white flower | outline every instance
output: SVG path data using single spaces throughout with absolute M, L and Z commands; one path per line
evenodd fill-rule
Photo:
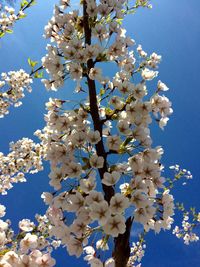
M 99 203 L 93 203 L 91 206 L 91 210 L 90 215 L 93 220 L 97 220 L 100 225 L 105 225 L 110 214 L 109 206 L 108 205 L 107 201 L 103 200 L 105 201 L 103 201 Z
M 159 71 L 153 71 L 146 68 L 143 70 L 142 69 L 141 75 L 144 80 L 151 80 L 155 78 L 156 76 L 157 78 L 158 72 Z
M 108 258 L 110 259 L 107 259 L 105 263 L 105 267 L 115 267 L 115 262 L 113 258 Z
M 107 139 L 107 145 L 110 150 L 118 151 L 121 143 L 120 137 L 116 135 L 112 135 L 114 136 L 108 136 Z
M 118 89 L 122 94 L 126 94 L 130 92 L 130 89 L 131 91 L 134 87 L 134 85 L 128 81 L 124 81 L 124 82 L 118 84 Z
M 87 261 L 89 262 L 91 267 L 103 267 L 103 264 L 100 259 L 99 259 L 95 257 L 91 257 L 91 259 Z
M 94 154 L 95 155 L 92 155 L 90 159 L 90 163 L 91 167 L 96 168 L 103 168 L 104 162 L 104 158 L 100 156 L 100 158 L 98 155 Z
M 159 80 L 157 86 L 158 90 L 165 91 L 169 90 L 169 88 L 165 85 L 167 84 L 165 84 Z
M 10 251 L 8 252 L 4 255 L 3 259 L 10 264 L 12 265 L 10 266 L 19 266 L 18 263 L 19 265 L 20 261 L 18 254 L 17 255 L 14 251 Z
M 148 54 L 144 51 L 143 50 L 141 45 L 138 45 L 137 50 L 137 51 L 140 55 L 140 56 L 145 58 L 147 55 Z
M 86 179 L 81 179 L 80 182 L 80 187 L 83 191 L 87 193 L 95 189 L 96 185 L 96 181 L 95 177 L 96 173 L 95 172 L 91 174 L 90 174 L 88 178 Z
M 121 194 L 126 195 L 126 194 L 128 191 L 129 189 L 130 191 L 130 187 L 129 183 L 124 183 L 120 185 L 119 188 L 121 190 Z
M 85 200 L 88 205 L 90 205 L 94 203 L 94 202 L 99 203 L 103 201 L 104 199 L 104 197 L 102 193 L 101 192 L 93 191 L 95 190 L 91 191 L 90 191 L 88 196 L 87 196 Z
M 83 249 L 86 254 L 89 254 L 94 255 L 95 253 L 95 251 L 93 247 L 92 246 L 88 246 Z
M 0 245 L 1 247 L 4 246 L 4 245 L 6 241 L 6 236 L 5 232 L 0 232 Z
M 0 220 L 0 232 L 6 231 L 8 228 L 9 224 L 6 222 L 2 220 Z
M 91 131 L 87 134 L 88 140 L 91 144 L 97 144 L 101 139 L 99 131 Z
M 109 248 L 107 242 L 103 239 L 101 239 L 97 241 L 96 244 L 96 248 L 99 249 L 104 250 L 108 250 Z
M 82 169 L 81 164 L 75 162 L 71 162 L 68 164 L 67 173 L 68 171 L 68 176 L 71 176 L 69 177 L 74 178 L 80 176 L 80 175 L 82 171 Z
M 96 80 L 101 81 L 102 77 L 102 70 L 99 68 L 92 68 L 90 69 L 89 78 L 92 80 Z
M 84 199 L 82 195 L 78 192 L 75 193 L 77 194 L 70 195 L 68 199 L 68 204 L 66 205 L 66 209 L 69 211 L 78 211 L 84 204 Z
M 71 63 L 69 66 L 69 70 L 71 78 L 74 80 L 80 80 L 82 77 L 82 68 L 80 64 L 76 63 Z
M 75 238 L 76 237 L 70 236 L 70 240 L 69 238 L 67 245 L 67 250 L 70 256 L 75 255 L 77 258 L 80 257 L 83 251 L 82 244 L 82 242 Z
M 107 221 L 107 222 L 103 227 L 103 229 L 105 233 L 114 237 L 116 237 L 120 234 L 122 234 L 124 233 L 126 229 L 125 220 L 124 216 L 117 214 L 118 215 L 110 216 Z
M 26 253 L 29 249 L 35 249 L 37 247 L 38 243 L 37 240 L 38 242 L 38 237 L 35 235 L 33 235 L 29 233 L 27 233 L 24 238 L 20 241 L 20 245 L 21 251 Z
M 36 259 L 36 265 L 37 263 L 39 267 L 51 267 L 55 266 L 56 262 L 50 255 L 51 254 L 45 254 L 41 256 Z
M 168 117 L 164 117 L 160 119 L 159 122 L 159 127 L 163 130 L 165 126 L 166 126 L 169 119 Z
M 111 173 L 105 172 L 102 180 L 102 183 L 108 186 L 111 186 L 116 184 L 120 178 L 120 173 L 115 171 L 114 171 Z
M 4 205 L 0 205 L 0 217 L 4 217 L 6 213 L 6 211 L 5 213 L 6 207 Z
M 134 89 L 133 94 L 134 98 L 138 99 L 142 99 L 146 94 L 147 96 L 147 90 L 145 84 L 141 83 L 140 83 L 136 85 Z
M 126 135 L 130 134 L 131 133 L 130 124 L 125 120 L 120 120 L 117 125 L 118 128 L 121 134 Z
M 132 195 L 131 199 L 131 203 L 134 205 L 138 208 L 145 207 L 147 204 L 147 197 L 142 190 L 135 190 Z
M 34 227 L 34 223 L 32 222 L 28 219 L 24 219 L 20 221 L 19 224 L 19 228 L 23 231 L 28 232 L 32 231 Z
M 111 213 L 115 214 L 119 213 L 119 214 L 123 212 L 129 205 L 129 201 L 126 197 L 119 193 L 116 193 L 111 199 L 110 203 L 110 207 Z
M 120 109 L 124 106 L 124 102 L 122 101 L 120 97 L 116 96 L 113 96 L 110 100 L 110 104 L 114 106 L 116 109 Z
M 76 234 L 77 237 L 83 237 L 81 236 L 85 233 L 86 229 L 86 225 L 85 222 L 84 222 L 78 218 L 79 219 L 75 219 L 73 222 L 73 224 L 71 224 L 70 229 L 71 232 Z
M 46 205 L 50 205 L 51 204 L 53 199 L 53 195 L 51 193 L 47 192 L 43 192 L 41 196 L 41 197 Z

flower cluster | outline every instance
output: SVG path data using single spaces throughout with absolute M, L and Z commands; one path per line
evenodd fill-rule
M 44 159 L 50 161 L 51 171 L 49 175 L 51 185 L 55 190 L 53 194 L 48 192 L 43 193 L 42 197 L 48 206 L 46 215 L 51 224 L 50 235 L 60 241 L 63 246 L 67 248 L 69 255 L 75 255 L 79 257 L 85 251 L 87 255 L 84 259 L 92 266 L 103 266 L 99 256 L 108 245 L 108 240 L 116 239 L 126 232 L 128 219 L 131 215 L 133 221 L 141 223 L 147 233 L 151 229 L 158 233 L 162 229 L 170 229 L 173 221 L 174 207 L 174 200 L 169 190 L 165 190 L 165 179 L 162 175 L 163 167 L 160 162 L 164 150 L 160 147 L 153 148 L 150 130 L 150 125 L 154 118 L 162 129 L 167 124 L 168 118 L 172 112 L 171 103 L 167 97 L 161 94 L 169 89 L 164 83 L 158 80 L 153 93 L 148 90 L 148 82 L 157 79 L 158 73 L 157 69 L 162 57 L 155 53 L 148 55 L 139 44 L 134 51 L 130 48 L 135 45 L 135 41 L 126 35 L 126 31 L 119 22 L 128 12 L 129 8 L 122 10 L 126 5 L 126 1 L 83 1 L 83 12 L 73 11 L 66 13 L 64 9 L 70 5 L 69 1 L 62 1 L 61 5 L 55 7 L 54 15 L 45 28 L 45 37 L 51 39 L 52 44 L 47 46 L 48 54 L 42 58 L 42 64 L 51 78 L 42 80 L 48 90 L 56 90 L 63 85 L 65 80 L 69 77 L 77 83 L 75 91 L 80 93 L 89 91 L 89 97 L 74 110 L 66 110 L 66 101 L 58 99 L 51 99 L 46 105 L 48 112 L 45 116 L 46 125 L 43 130 L 39 130 L 35 133 L 41 141 L 44 153 Z M 118 69 L 111 77 L 105 76 L 100 66 L 103 61 L 111 65 L 115 63 Z M 143 251 L 142 247 L 138 245 L 138 249 L 132 248 L 132 263 L 141 258 Z M 90 246 L 90 242 L 97 232 L 101 239 L 96 248 Z M 116 256 L 108 259 L 110 266 L 114 266 L 116 260 Z M 122 156 L 116 165 L 112 159 L 118 154 Z M 74 213 L 69 222 L 67 218 L 69 213 Z M 103 192 L 98 187 L 99 181 L 101 181 Z M 143 5 L 141 1 L 137 1 L 137 5 Z
M 195 209 L 196 208 L 190 208 L 190 211 L 185 211 L 184 205 L 179 203 L 177 203 L 177 208 L 178 210 L 183 212 L 183 214 L 182 227 L 176 226 L 175 227 L 173 230 L 173 234 L 175 234 L 177 238 L 182 239 L 183 239 L 185 244 L 188 245 L 192 242 L 196 242 L 199 241 L 199 237 L 197 234 L 197 229 L 200 225 L 200 213 L 197 213 Z
M 1 90 L 0 95 L 0 117 L 4 117 L 4 115 L 8 114 L 10 106 L 13 105 L 16 107 L 20 106 L 22 104 L 20 100 L 24 97 L 24 89 L 25 89 L 30 92 L 31 92 L 32 88 L 31 90 L 30 84 L 32 83 L 32 79 L 29 74 L 27 74 L 24 70 L 20 69 L 19 71 L 11 71 L 7 73 L 3 73 L 1 74 L 0 87 Z
M 0 153 L 0 194 L 6 194 L 8 190 L 12 188 L 13 183 L 23 182 L 27 181 L 26 180 L 24 173 L 35 173 L 43 169 L 41 160 L 42 156 L 42 150 L 40 144 L 35 144 L 32 140 L 27 138 L 23 138 L 15 143 L 14 142 L 10 143 L 11 152 L 6 155 Z
M 19 267 L 27 266 L 44 267 L 51 267 L 55 266 L 55 260 L 51 256 L 51 248 L 50 244 L 42 234 L 42 232 L 39 232 L 33 222 L 27 219 L 24 219 L 21 221 L 19 223 L 20 234 L 15 235 L 13 230 L 10 228 L 10 224 L 11 224 L 9 220 L 3 221 L 1 218 L 0 223 L 0 247 L 1 253 L 0 264 L 1 266 L 12 267 L 14 266 Z M 5 207 L 2 205 L 0 205 L 0 217 L 5 216 Z
M 42 81 L 48 90 L 56 90 L 64 85 L 64 81 L 69 77 L 76 82 L 75 92 L 88 94 L 73 110 L 66 109 L 68 101 L 59 99 L 51 99 L 46 103 L 45 126 L 42 130 L 38 130 L 34 133 L 41 141 L 37 144 L 26 138 L 11 144 L 11 152 L 6 156 L 0 153 L 0 177 L 1 193 L 5 194 L 14 182 L 25 181 L 24 173 L 32 173 L 42 170 L 42 159 L 50 162 L 49 184 L 53 187 L 53 192 L 43 192 L 42 198 L 47 206 L 45 216 L 37 215 L 38 227 L 26 218 L 19 222 L 19 227 L 22 233 L 15 243 L 13 233 L 11 239 L 14 244 L 11 250 L 3 255 L 0 264 L 23 266 L 54 266 L 55 262 L 50 255 L 52 247 L 56 248 L 61 245 L 67 249 L 68 254 L 78 257 L 86 253 L 84 258 L 91 267 L 103 267 L 134 266 L 142 260 L 145 246 L 141 240 L 133 245 L 128 260 L 126 247 L 129 243 L 131 227 L 134 222 L 140 223 L 146 234 L 150 229 L 158 233 L 163 229 L 170 229 L 173 222 L 174 208 L 174 199 L 163 175 L 164 168 L 160 161 L 164 152 L 161 146 L 154 147 L 150 127 L 153 120 L 163 129 L 173 111 L 169 99 L 162 93 L 169 89 L 166 84 L 158 79 L 158 67 L 162 57 L 154 52 L 148 55 L 141 45 L 136 45 L 135 41 L 128 36 L 121 23 L 126 14 L 141 6 L 150 7 L 147 0 L 136 0 L 134 7 L 129 5 L 129 1 L 123 0 L 81 0 L 83 11 L 66 11 L 70 6 L 70 0 L 61 0 L 59 6 L 55 6 L 54 14 L 45 29 L 45 37 L 52 41 L 47 46 L 47 53 L 42 59 L 42 66 L 50 77 Z M 16 103 L 23 95 L 23 89 L 28 88 L 32 80 L 24 71 L 2 74 L 1 88 L 7 82 L 11 88 L 1 94 L 2 103 Z M 115 249 L 103 262 L 101 257 L 112 241 Z M 181 176 L 191 177 L 190 173 L 175 166 L 176 180 Z M 104 75 L 100 62 L 111 67 L 110 77 Z M 184 216 L 183 231 L 190 231 L 191 226 Z M 185 243 L 198 237 L 184 235 Z M 1 113 L 6 115 L 8 108 L 2 105 Z M 7 244 L 6 235 L 2 234 L 2 245 Z M 175 234 L 180 235 L 180 229 L 176 227 Z M 0 212 L 4 213 L 4 209 L 0 207 Z M 150 82 L 152 90 L 148 89 Z M 122 239 L 125 246 L 121 246 Z
M 4 7 L 4 12 L 1 13 L 0 24 L 0 26 L 1 34 L 5 32 L 10 30 L 11 29 L 18 18 L 17 19 L 17 15 L 15 15 L 15 11 L 14 9 L 7 6 Z M 22 15 L 24 15 L 23 11 L 22 13 L 21 11 Z
M 135 208 L 134 215 L 135 221 L 142 223 L 146 230 L 153 229 L 157 232 L 162 228 L 169 229 L 173 220 L 171 217 L 173 214 L 173 198 L 168 191 L 162 191 L 164 179 L 161 175 L 162 167 L 159 163 L 163 151 L 159 146 L 155 149 L 147 148 L 133 156 L 129 158 L 127 163 L 123 162 L 115 166 L 110 167 L 103 175 L 102 183 L 108 187 L 117 186 L 121 187 L 121 193 L 117 192 L 111 197 L 109 203 L 105 201 L 103 193 L 97 190 L 97 171 L 103 168 L 105 159 L 101 156 L 97 156 L 96 145 L 101 141 L 100 132 L 91 130 L 90 123 L 89 112 L 81 106 L 79 109 L 67 111 L 64 109 L 65 101 L 57 99 L 52 99 L 46 104 L 48 112 L 45 118 L 47 125 L 42 131 L 38 130 L 35 134 L 41 139 L 41 144 L 44 149 L 43 154 L 45 160 L 49 160 L 51 164 L 50 184 L 57 191 L 53 194 L 45 192 L 42 197 L 46 204 L 50 206 L 47 211 L 47 216 L 52 224 L 51 229 L 51 235 L 60 240 L 63 246 L 66 246 L 69 254 L 79 257 L 83 252 L 83 247 L 88 244 L 89 238 L 94 232 L 103 232 L 103 237 L 108 236 L 116 237 L 120 234 L 124 234 L 126 227 L 126 210 L 131 206 Z M 103 138 L 107 139 L 107 153 L 120 150 L 120 144 L 115 147 L 116 139 L 109 135 Z M 65 220 L 67 212 L 75 212 L 75 217 L 71 224 Z M 123 176 L 129 183 L 119 183 Z M 161 196 L 156 196 L 159 189 Z M 91 226 L 95 223 L 95 227 Z
M 84 248 L 84 252 L 86 253 L 86 257 L 85 255 L 84 260 L 86 260 L 90 266 L 95 267 L 95 266 L 102 267 L 115 267 L 115 263 L 113 258 L 110 258 L 105 261 L 105 263 L 103 263 L 100 259 L 95 256 L 96 253 L 94 248 L 92 246 L 88 246 Z
M 17 21 L 26 17 L 26 15 L 24 12 L 25 10 L 35 4 L 35 0 L 25 1 L 27 0 L 25 0 L 21 2 L 21 6 L 19 12 L 18 10 L 18 14 L 15 9 L 11 7 L 5 6 L 2 11 L 0 15 L 0 38 L 4 36 L 7 33 L 11 33 L 14 31 L 12 30 L 14 25 Z
M 133 243 L 131 249 L 131 255 L 128 262 L 127 266 L 130 267 L 138 267 L 142 266 L 140 264 L 141 261 L 144 256 L 145 250 L 143 249 L 146 249 L 146 245 L 142 243 L 144 242 L 143 241 L 142 239 L 136 243 Z M 139 264 L 135 265 L 136 263 L 140 263 Z

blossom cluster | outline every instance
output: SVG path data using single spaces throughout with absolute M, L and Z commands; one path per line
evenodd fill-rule
M 0 4 L 0 11 L 2 11 L 0 14 L 0 38 L 1 38 L 7 33 L 12 33 L 14 25 L 17 21 L 26 17 L 26 14 L 23 12 L 30 7 L 35 4 L 35 0 L 31 0 L 27 1 L 28 0 L 22 0 L 20 4 L 21 5 L 19 10 L 17 13 L 16 11 L 13 7 L 5 6 L 2 9 Z
M 24 97 L 24 89 L 25 89 L 30 92 L 32 91 L 30 84 L 32 83 L 32 79 L 29 74 L 27 74 L 24 70 L 20 69 L 19 71 L 11 71 L 7 73 L 1 73 L 0 88 L 1 89 L 0 94 L 0 116 L 1 118 L 5 116 L 5 115 L 9 113 L 9 109 L 12 104 L 16 107 L 20 106 L 22 104 L 20 100 Z
M 85 261 L 92 267 L 109 267 L 120 266 L 115 250 L 119 239 L 128 236 L 132 223 L 139 222 L 146 233 L 152 230 L 159 234 L 161 229 L 171 229 L 175 207 L 173 198 L 163 173 L 165 169 L 161 163 L 164 151 L 162 147 L 153 145 L 150 126 L 154 120 L 162 130 L 166 125 L 172 112 L 171 102 L 163 93 L 169 89 L 166 84 L 158 79 L 158 67 L 162 57 L 154 52 L 149 55 L 133 39 L 126 35 L 126 30 L 122 27 L 121 23 L 126 14 L 139 7 L 149 5 L 147 0 L 137 0 L 134 6 L 129 6 L 129 0 L 82 0 L 83 11 L 78 10 L 70 11 L 70 0 L 60 0 L 60 5 L 55 7 L 53 16 L 45 28 L 45 37 L 52 41 L 47 46 L 47 53 L 42 59 L 42 66 L 50 77 L 42 81 L 48 90 L 56 90 L 64 85 L 65 80 L 69 77 L 76 82 L 75 92 L 87 94 L 81 103 L 71 110 L 67 109 L 68 101 L 54 98 L 46 102 L 45 127 L 35 132 L 40 141 L 37 145 L 32 140 L 25 138 L 10 145 L 12 151 L 6 156 L 0 153 L 0 191 L 3 195 L 16 182 L 25 181 L 24 173 L 32 173 L 42 170 L 42 159 L 50 162 L 49 184 L 53 187 L 53 192 L 43 192 L 42 198 L 47 206 L 45 216 L 37 215 L 38 227 L 26 218 L 19 222 L 19 227 L 23 234 L 15 239 L 12 231 L 7 231 L 7 225 L 0 239 L 5 250 L 10 237 L 13 244 L 12 249 L 4 254 L 0 261 L 3 266 L 45 266 L 50 267 L 56 265 L 50 254 L 52 247 L 64 246 L 69 255 L 84 256 Z M 23 95 L 23 89 L 28 88 L 32 80 L 24 71 L 2 74 L 1 88 L 8 82 L 10 89 L 0 95 L 3 103 L 16 103 Z M 129 261 L 126 259 L 128 266 L 139 266 L 144 253 L 145 245 L 140 241 L 132 245 Z M 175 166 L 176 180 L 181 176 L 191 179 L 190 173 Z M 103 261 L 101 257 L 113 241 L 115 251 Z M 105 76 L 100 63 L 106 64 L 111 67 L 110 76 Z M 183 229 L 188 232 L 191 227 L 184 216 Z M 184 239 L 186 243 L 198 237 L 184 235 Z M 2 105 L 2 115 L 7 113 L 8 107 Z M 178 236 L 181 230 L 177 227 L 174 233 Z M 4 207 L 0 210 L 4 215 Z
M 84 248 L 84 252 L 86 253 L 86 257 L 85 255 L 84 260 L 86 260 L 91 266 L 106 267 L 115 267 L 115 263 L 113 258 L 110 258 L 105 261 L 105 263 L 102 262 L 99 258 L 95 257 L 95 253 L 96 253 L 94 248 L 92 246 L 88 246 Z
M 35 173 L 43 169 L 42 162 L 42 150 L 40 144 L 35 144 L 32 140 L 27 138 L 23 138 L 15 143 L 13 142 L 10 143 L 10 147 L 11 151 L 6 155 L 0 152 L 0 194 L 7 194 L 7 191 L 13 187 L 13 183 L 26 182 L 25 173 Z
M 55 260 L 51 256 L 51 248 L 50 244 L 42 234 L 42 231 L 38 237 L 39 230 L 37 231 L 35 224 L 28 219 L 24 219 L 21 221 L 19 223 L 20 234 L 15 235 L 13 230 L 10 227 L 10 221 L 0 219 L 0 247 L 1 253 L 0 262 L 0 266 L 11 267 L 21 267 L 25 266 L 44 267 L 51 267 L 55 266 Z M 0 205 L 0 217 L 5 217 L 5 207 L 2 205 Z
M 142 259 L 144 256 L 145 251 L 146 247 L 146 246 L 147 245 L 143 244 L 143 240 L 142 239 L 136 243 L 133 243 L 131 249 L 131 255 L 128 262 L 127 267 L 140 267 L 141 265 L 140 263 Z M 137 264 L 138 263 L 140 264 Z M 135 265 L 136 264 L 138 265 Z
M 97 90 L 92 103 L 90 98 L 81 103 L 75 110 L 65 110 L 66 102 L 60 99 L 51 99 L 46 105 L 48 112 L 45 116 L 46 125 L 43 130 L 38 130 L 35 134 L 41 139 L 41 144 L 44 149 L 44 159 L 50 161 L 51 171 L 49 175 L 51 185 L 55 189 L 54 193 L 46 192 L 41 195 L 48 207 L 46 215 L 51 223 L 51 235 L 58 239 L 67 250 L 69 254 L 79 257 L 85 251 L 87 255 L 84 259 L 92 266 L 103 266 L 99 256 L 108 244 L 108 240 L 112 240 L 125 233 L 127 220 L 130 215 L 134 222 L 140 222 L 147 233 L 151 228 L 157 233 L 162 229 L 170 229 L 173 222 L 174 206 L 174 200 L 169 190 L 165 190 L 165 179 L 162 175 L 163 167 L 160 161 L 164 150 L 160 147 L 152 147 L 150 128 L 153 118 L 163 130 L 172 112 L 171 103 L 167 97 L 161 94 L 169 89 L 161 80 L 157 81 L 154 92 L 148 91 L 147 83 L 157 78 L 158 74 L 157 69 L 162 57 L 155 53 L 148 55 L 139 44 L 134 51 L 130 49 L 135 45 L 135 41 L 126 35 L 126 31 L 118 21 L 127 13 L 122 11 L 126 1 L 93 1 L 86 0 L 83 4 L 83 13 L 78 11 L 65 12 L 64 8 L 69 7 L 69 1 L 62 1 L 61 5 L 55 7 L 54 15 L 45 28 L 45 38 L 51 38 L 52 44 L 47 46 L 48 53 L 42 60 L 42 64 L 51 78 L 42 81 L 48 90 L 56 90 L 63 85 L 65 80 L 69 77 L 77 83 L 75 92 L 87 92 L 89 86 L 94 86 L 92 90 Z M 118 70 L 112 77 L 104 76 L 103 72 L 99 65 L 103 62 L 110 64 L 116 63 Z M 97 233 L 100 237 L 100 242 L 104 245 L 91 248 L 90 242 Z M 112 157 L 118 154 L 122 156 L 117 164 L 112 163 Z M 115 259 L 108 258 L 109 266 L 114 266 Z M 67 218 L 69 213 L 74 213 L 69 222 Z M 96 104 L 97 111 L 94 117 L 93 108 Z M 99 180 L 104 190 L 99 190 Z M 103 153 L 99 152 L 99 146 L 103 147 Z M 91 40 L 87 41 L 88 36 L 91 32 Z M 138 252 L 138 259 L 143 255 Z M 142 251 L 139 246 L 138 251 Z
M 24 17 L 25 14 L 24 13 L 21 9 L 18 14 L 15 14 L 15 9 L 11 7 L 5 6 L 3 12 L 1 12 L 0 17 L 0 37 L 1 37 L 7 32 L 12 32 L 12 29 L 16 21 L 19 20 L 20 17 Z
M 109 203 L 105 201 L 103 193 L 98 191 L 97 184 L 97 171 L 103 167 L 104 163 L 104 158 L 97 155 L 95 145 L 99 143 L 101 139 L 100 135 L 98 131 L 93 131 L 90 127 L 88 112 L 81 107 L 75 111 L 74 110 L 68 111 L 64 110 L 65 101 L 57 99 L 50 99 L 47 108 L 48 112 L 45 118 L 47 125 L 42 131 L 36 131 L 36 135 L 41 139 L 41 143 L 44 150 L 44 159 L 51 162 L 50 184 L 57 191 L 53 194 L 45 192 L 42 197 L 48 206 L 47 215 L 52 225 L 51 230 L 51 234 L 61 241 L 62 245 L 67 247 L 68 253 L 78 257 L 84 252 L 83 247 L 88 244 L 89 237 L 95 232 L 99 232 L 103 233 L 103 237 L 108 236 L 115 237 L 125 232 L 126 210 L 131 206 L 135 208 L 134 213 L 134 220 L 141 223 L 145 228 L 146 231 L 153 228 L 158 233 L 161 228 L 170 229 L 171 225 L 174 206 L 173 202 L 173 198 L 168 191 L 163 191 L 164 178 L 160 176 L 162 168 L 158 162 L 163 152 L 159 146 L 155 149 L 147 148 L 128 159 L 128 162 L 123 162 L 110 168 L 103 174 L 102 184 L 109 186 L 118 186 L 121 192 L 116 192 L 111 198 Z M 109 135 L 105 136 L 107 147 L 107 151 L 118 151 L 120 144 L 116 145 L 116 136 Z M 69 225 L 67 218 L 66 212 L 75 212 L 74 220 Z M 123 176 L 128 183 L 119 183 Z M 161 190 L 159 194 L 157 196 L 157 190 Z M 91 226 L 95 223 L 95 227 Z
M 65 13 L 56 5 L 54 15 L 45 28 L 45 37 L 56 43 L 56 46 L 47 45 L 48 54 L 42 58 L 42 64 L 49 74 L 51 79 L 43 79 L 43 82 L 48 90 L 56 90 L 63 85 L 64 81 L 68 76 L 77 82 L 77 91 L 81 91 L 81 79 L 88 76 L 92 80 L 96 80 L 105 88 L 104 92 L 110 94 L 116 90 L 123 96 L 113 95 L 110 103 L 117 109 L 126 109 L 128 116 L 134 118 L 134 123 L 140 124 L 142 123 L 147 125 L 151 122 L 148 113 L 152 112 L 162 129 L 167 123 L 168 117 L 172 112 L 171 103 L 166 96 L 160 95 L 160 92 L 168 90 L 168 88 L 163 82 L 158 81 L 155 95 L 148 102 L 144 102 L 144 107 L 141 102 L 142 98 L 147 95 L 146 82 L 155 79 L 159 71 L 155 71 L 162 57 L 153 52 L 149 57 L 140 44 L 137 48 L 137 52 L 140 58 L 138 65 L 133 51 L 128 49 L 135 44 L 134 40 L 126 36 L 126 30 L 121 27 L 119 23 L 117 23 L 118 19 L 123 18 L 124 14 L 120 12 L 125 1 L 120 1 L 110 3 L 100 2 L 98 6 L 94 1 L 87 1 L 87 11 L 89 16 L 94 19 L 94 27 L 92 28 L 93 40 L 92 44 L 84 44 L 82 36 L 84 36 L 80 29 L 79 12 L 76 11 Z M 104 77 L 100 68 L 94 67 L 88 70 L 87 65 L 88 60 L 92 60 L 95 62 L 116 62 L 120 70 L 113 78 L 109 77 Z M 142 78 L 141 83 L 135 84 L 131 81 L 136 73 L 140 73 Z M 136 100 L 127 105 L 123 105 L 123 97 L 129 97 Z M 109 15 L 115 17 L 107 22 L 106 18 Z M 107 46 L 112 35 L 114 42 Z M 129 123 L 125 125 L 129 128 Z M 126 126 L 122 125 L 122 128 Z
M 176 226 L 175 227 L 173 230 L 173 234 L 175 234 L 177 238 L 182 239 L 186 245 L 188 245 L 192 242 L 196 242 L 199 241 L 198 231 L 197 231 L 200 225 L 200 213 L 196 212 L 195 208 L 190 208 L 190 211 L 185 211 L 184 205 L 179 203 L 177 203 L 177 208 L 178 210 L 183 212 L 182 227 Z

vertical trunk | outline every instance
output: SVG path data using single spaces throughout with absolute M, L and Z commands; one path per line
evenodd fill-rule
M 96 86 L 95 81 L 90 79 L 88 75 L 87 77 L 88 86 L 89 92 L 90 112 L 93 122 L 94 126 L 94 130 L 98 130 L 100 134 L 101 138 L 102 137 L 102 133 L 103 125 L 100 119 L 99 114 L 97 99 Z M 86 1 L 84 1 L 83 4 L 83 21 L 85 36 L 85 44 L 91 45 L 91 30 L 89 24 L 89 17 L 86 10 L 87 6 Z M 107 155 L 104 146 L 102 138 L 100 141 L 96 146 L 97 155 L 103 157 L 104 159 L 104 164 L 103 168 L 99 169 L 99 174 L 101 179 L 103 179 L 103 177 L 104 173 L 108 171 L 107 166 Z M 104 185 L 102 185 L 105 196 L 105 200 L 109 203 L 111 198 L 114 194 L 114 190 L 113 187 Z M 94 63 L 92 59 L 88 59 L 87 66 L 88 71 L 89 73 L 90 69 L 94 67 Z
M 114 246 L 113 257 L 115 260 L 115 267 L 126 267 L 130 256 L 130 246 L 129 242 L 131 229 L 132 224 L 132 220 L 131 217 L 129 217 L 126 222 L 126 230 L 124 234 L 120 234 L 114 241 Z
M 115 267 L 126 267 L 128 260 L 130 256 L 130 247 L 129 242 L 130 234 L 132 223 L 131 217 L 126 220 L 126 230 L 124 234 L 120 234 L 114 241 L 114 245 L 113 256 L 115 260 Z M 101 138 L 102 136 L 102 131 L 103 125 L 101 120 L 100 120 L 97 100 L 96 85 L 94 80 L 92 80 L 87 76 L 88 87 L 89 91 L 90 112 L 93 122 L 94 126 L 94 130 L 98 130 L 100 133 Z M 83 0 L 83 23 L 85 35 L 85 44 L 90 45 L 92 36 L 91 31 L 89 24 L 89 17 L 87 13 L 87 4 L 85 0 Z M 99 175 L 102 180 L 104 173 L 108 171 L 107 162 L 107 155 L 105 151 L 103 140 L 101 140 L 96 146 L 97 155 L 104 157 L 104 164 L 103 168 L 99 169 Z M 113 186 L 107 186 L 103 184 L 102 186 L 103 188 L 105 200 L 109 203 L 111 198 L 115 193 Z M 94 63 L 92 59 L 89 59 L 87 63 L 88 72 L 94 67 Z

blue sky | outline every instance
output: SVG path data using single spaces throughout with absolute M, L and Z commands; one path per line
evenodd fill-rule
M 200 186 L 200 145 L 199 141 L 200 131 L 200 103 L 199 69 L 200 55 L 199 51 L 200 43 L 200 1 L 194 0 L 164 0 L 160 1 L 152 1 L 153 10 L 140 10 L 133 16 L 129 16 L 125 22 L 125 26 L 131 36 L 136 42 L 141 44 L 147 52 L 156 52 L 162 55 L 163 59 L 159 69 L 160 73 L 159 78 L 169 86 L 170 90 L 167 95 L 173 103 L 174 112 L 164 132 L 156 127 L 152 129 L 154 145 L 163 145 L 165 152 L 163 163 L 167 168 L 171 165 L 177 163 L 191 171 L 194 177 L 186 186 L 179 186 L 174 192 L 176 201 L 184 201 L 187 207 L 194 206 L 199 207 L 200 197 L 198 190 Z M 34 60 L 39 60 L 45 53 L 46 41 L 42 38 L 43 28 L 52 14 L 53 4 L 57 2 L 53 0 L 44 1 L 38 0 L 38 4 L 29 11 L 26 19 L 16 24 L 14 34 L 8 35 L 0 41 L 0 73 L 4 71 L 23 69 L 29 70 L 27 62 L 28 57 Z M 52 94 L 46 92 L 39 80 L 33 83 L 33 93 L 27 94 L 23 102 L 23 106 L 17 109 L 11 109 L 10 115 L 0 120 L 1 136 L 0 151 L 7 152 L 9 142 L 25 137 L 33 138 L 33 132 L 44 125 L 43 116 L 45 112 L 44 105 L 50 96 L 71 98 L 71 87 L 69 83 L 65 84 L 65 89 Z M 148 235 L 146 255 L 143 262 L 143 267 L 186 267 L 191 266 L 198 267 L 200 260 L 200 242 L 188 247 L 183 244 L 168 232 L 163 232 L 157 236 L 153 232 Z M 8 206 L 8 217 L 12 220 L 14 225 L 23 217 L 32 218 L 35 213 L 45 211 L 45 207 L 40 198 L 42 192 L 48 190 L 48 166 L 45 172 L 30 176 L 26 184 L 16 185 L 5 197 L 1 197 L 0 201 Z M 57 267 L 77 265 L 86 266 L 86 263 L 78 263 L 75 258 L 69 258 L 65 252 L 58 252 Z

